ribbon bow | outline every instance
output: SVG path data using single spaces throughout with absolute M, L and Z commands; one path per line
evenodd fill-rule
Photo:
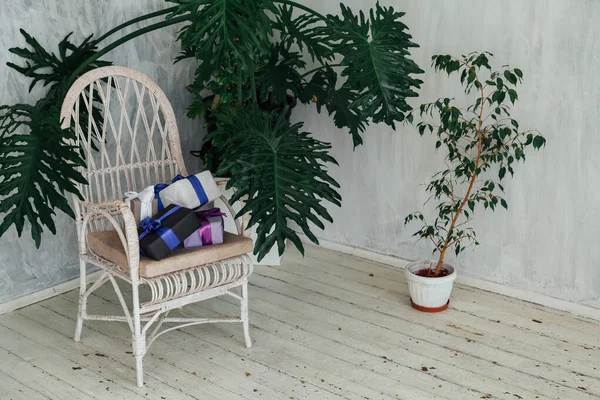
M 197 216 L 201 218 L 216 217 L 226 217 L 226 214 L 222 212 L 219 208 L 213 208 L 208 210 L 198 211 L 196 212 Z
M 209 200 L 205 191 L 200 181 L 197 176 L 191 175 L 187 177 L 183 177 L 182 175 L 178 174 L 172 179 L 171 184 L 181 180 L 186 179 L 189 181 L 197 195 L 200 202 L 200 206 L 206 204 Z M 154 186 L 154 196 L 158 202 L 158 210 L 159 212 L 163 210 L 164 206 L 159 194 L 163 190 L 169 186 L 169 184 L 162 183 Z
M 152 216 L 152 201 L 155 196 L 154 190 L 153 186 L 149 186 L 140 192 L 130 191 L 124 193 L 125 197 L 125 204 L 131 208 L 131 201 L 135 199 L 139 199 L 141 204 L 140 215 L 140 220 Z
M 159 193 L 163 190 L 169 186 L 169 184 L 163 183 L 154 186 L 154 198 L 157 199 L 158 203 L 158 210 L 159 212 L 163 210 L 164 206 L 160 197 Z M 186 178 L 179 174 L 172 179 L 171 184 L 183 179 L 187 179 Z
M 221 218 L 226 216 L 226 213 L 221 212 L 219 208 L 214 208 L 201 211 L 196 211 L 196 215 L 201 219 L 201 226 L 194 234 L 187 238 L 184 242 L 185 247 L 196 247 L 223 243 L 223 219 Z
M 170 228 L 162 227 L 162 222 L 168 217 L 173 214 L 181 208 L 181 206 L 174 206 L 173 208 L 158 218 L 154 219 L 147 217 L 141 221 L 140 226 L 143 230 L 137 239 L 141 240 L 150 233 L 156 231 L 169 248 L 172 250 L 180 244 L 180 240 Z M 142 255 L 146 256 L 146 254 L 140 247 L 140 251 Z
M 160 219 L 154 220 L 149 217 L 146 217 L 145 219 L 141 221 L 140 226 L 145 232 L 147 234 L 153 231 L 155 231 L 159 229 L 162 225 L 162 221 Z

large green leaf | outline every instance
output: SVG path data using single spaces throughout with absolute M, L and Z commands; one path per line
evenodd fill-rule
M 87 37 L 78 47 L 69 40 L 72 33 L 65 36 L 58 45 L 58 56 L 45 50 L 36 39 L 21 29 L 21 33 L 24 37 L 28 47 L 20 48 L 9 48 L 10 52 L 19 56 L 25 60 L 24 67 L 8 61 L 7 65 L 32 80 L 29 88 L 30 92 L 39 81 L 45 87 L 49 88 L 43 99 L 45 107 L 54 106 L 60 108 L 69 87 L 69 83 L 73 73 L 82 63 L 97 53 L 97 42 L 92 40 L 92 36 Z M 103 121 L 102 112 L 96 104 L 102 103 L 97 90 L 93 95 L 93 102 L 92 115 L 98 127 L 98 131 L 102 131 Z M 81 74 L 96 68 L 112 65 L 112 62 L 97 60 L 86 68 Z M 83 126 L 87 126 L 88 114 L 87 109 L 81 108 L 80 113 L 80 122 Z M 96 142 L 91 142 L 92 147 L 96 150 Z
M 341 197 L 336 190 L 340 185 L 328 174 L 327 164 L 336 162 L 329 154 L 330 145 L 312 138 L 309 133 L 301 131 L 302 124 L 291 124 L 285 120 L 284 114 L 267 113 L 249 108 L 231 107 L 218 113 L 219 129 L 213 136 L 225 157 L 219 172 L 232 176 L 227 186 L 236 188 L 232 202 L 245 197 L 245 205 L 237 215 L 251 214 L 249 226 L 258 225 L 254 252 L 261 260 L 276 243 L 281 256 L 287 238 L 303 253 L 303 246 L 296 232 L 288 224 L 294 221 L 313 242 L 318 243 L 317 237 L 313 234 L 309 222 L 323 230 L 323 220 L 333 222 L 325 206 L 325 201 L 340 206 Z
M 272 102 L 286 103 L 286 95 L 290 94 L 297 97 L 302 87 L 302 78 L 299 72 L 306 64 L 302 59 L 300 53 L 295 52 L 291 52 L 281 43 L 276 43 L 271 46 L 270 54 L 266 62 L 256 73 L 257 85 L 261 93 L 261 98 L 265 98 L 270 95 Z
M 64 130 L 60 129 L 59 109 L 43 100 L 33 105 L 21 104 L 0 107 L 0 199 L 0 213 L 4 214 L 4 219 L 0 225 L 0 237 L 13 223 L 21 236 L 26 218 L 30 222 L 32 236 L 38 247 L 41 241 L 41 234 L 45 225 L 54 235 L 56 229 L 53 221 L 56 209 L 62 210 L 70 216 L 74 216 L 64 192 L 79 194 L 75 182 L 87 183 L 75 168 L 84 165 L 84 161 L 80 158 L 78 147 L 67 144 L 69 140 L 75 139 L 72 129 Z
M 324 28 L 322 19 L 313 14 L 303 13 L 299 13 L 294 19 L 294 8 L 291 6 L 279 6 L 273 22 L 273 28 L 280 32 L 280 40 L 288 51 L 290 50 L 292 45 L 296 44 L 301 52 L 307 50 L 313 60 L 317 60 L 322 63 L 329 60 L 333 59 L 333 54 L 330 47 L 328 32 Z
M 96 43 L 89 37 L 77 46 L 69 41 L 69 35 L 60 42 L 58 55 L 46 51 L 35 38 L 21 30 L 28 48 L 11 48 L 11 52 L 25 59 L 25 66 L 8 63 L 10 67 L 32 79 L 30 90 L 40 81 L 48 90 L 46 95 L 34 105 L 22 104 L 0 106 L 0 214 L 5 215 L 0 227 L 0 237 L 12 224 L 16 226 L 18 234 L 22 234 L 26 219 L 30 224 L 31 234 L 38 247 L 44 227 L 55 233 L 54 218 L 58 209 L 74 218 L 66 193 L 79 194 L 75 183 L 87 183 L 76 168 L 84 164 L 78 148 L 69 144 L 75 139 L 73 129 L 62 130 L 59 118 L 61 107 L 70 77 L 83 61 L 96 54 Z M 97 60 L 87 67 L 82 73 L 111 63 Z M 98 109 L 94 109 L 94 118 L 101 123 Z M 89 116 L 82 115 L 83 120 Z
M 338 76 L 331 66 L 316 72 L 300 94 L 299 100 L 305 104 L 312 102 L 316 103 L 318 112 L 321 112 L 322 107 L 326 108 L 329 114 L 333 116 L 334 123 L 339 129 L 348 127 L 353 139 L 353 143 L 355 147 L 363 143 L 360 133 L 365 130 L 366 125 L 357 108 L 352 107 L 357 97 L 356 93 L 345 86 L 337 88 Z
M 22 48 L 9 48 L 10 52 L 17 55 L 25 60 L 24 67 L 8 61 L 7 65 L 32 80 L 29 88 L 30 92 L 40 81 L 44 87 L 51 86 L 45 98 L 53 98 L 57 101 L 56 105 L 60 107 L 65 94 L 68 89 L 67 85 L 70 77 L 77 67 L 97 53 L 97 42 L 92 40 L 92 36 L 87 37 L 78 47 L 69 40 L 72 33 L 65 36 L 58 46 L 58 56 L 45 50 L 36 39 L 21 28 L 21 33 L 24 37 L 28 47 Z M 99 60 L 88 67 L 84 72 L 100 67 L 109 65 L 113 63 Z
M 357 16 L 347 7 L 341 4 L 341 17 L 329 15 L 327 23 L 330 31 L 334 51 L 342 56 L 341 64 L 344 68 L 341 75 L 348 78 L 342 87 L 356 95 L 351 106 L 364 119 L 371 118 L 374 123 L 383 122 L 395 128 L 394 122 L 403 120 L 411 108 L 405 99 L 418 96 L 414 89 L 419 88 L 422 82 L 410 75 L 424 73 L 410 57 L 409 48 L 419 47 L 411 39 L 407 26 L 399 20 L 405 14 L 394 11 L 392 7 L 382 7 L 377 3 L 375 9 L 370 11 L 368 19 L 362 12 Z
M 190 23 L 181 29 L 179 37 L 185 56 L 193 55 L 203 62 L 205 72 L 201 75 L 205 82 L 223 63 L 238 64 L 246 68 L 254 63 L 257 58 L 268 53 L 269 45 L 269 39 L 272 34 L 271 23 L 267 11 L 276 12 L 276 8 L 270 0 L 171 0 L 171 2 L 178 4 L 178 8 L 167 18 L 190 13 Z

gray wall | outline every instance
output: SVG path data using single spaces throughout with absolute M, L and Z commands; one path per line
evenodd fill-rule
M 593 0 L 411 0 L 381 0 L 381 5 L 391 5 L 408 13 L 404 18 L 420 48 L 413 52 L 418 63 L 427 73 L 423 79 L 426 83 L 414 105 L 444 96 L 460 96 L 459 87 L 440 74 L 433 74 L 429 67 L 430 55 L 444 53 L 459 55 L 476 50 L 488 50 L 494 53 L 497 68 L 506 63 L 523 69 L 525 82 L 519 94 L 521 100 L 515 110 L 522 127 L 539 129 L 548 138 L 548 146 L 540 153 L 531 153 L 526 164 L 519 165 L 514 179 L 505 185 L 510 209 L 493 213 L 480 212 L 475 227 L 482 245 L 461 255 L 458 261 L 459 273 L 538 292 L 587 305 L 600 307 L 600 221 L 600 157 L 599 111 L 600 107 L 600 24 L 600 2 Z M 332 142 L 340 166 L 332 171 L 342 186 L 343 208 L 331 208 L 335 222 L 318 235 L 324 239 L 409 259 L 431 258 L 431 250 L 425 242 L 416 244 L 410 237 L 417 226 L 403 227 L 405 214 L 419 209 L 426 197 L 422 186 L 441 165 L 441 156 L 435 153 L 433 139 L 420 137 L 413 127 L 399 127 L 396 132 L 384 125 L 372 126 L 364 135 L 365 145 L 353 152 L 351 137 L 335 127 L 327 116 L 316 116 L 314 109 L 301 109 L 295 112 L 295 120 L 307 121 L 305 127 L 322 139 Z M 338 13 L 339 7 L 335 1 L 305 0 L 304 3 L 322 12 Z M 347 6 L 368 9 L 375 1 L 345 0 Z
M 49 50 L 56 51 L 56 46 L 65 35 L 72 31 L 76 43 L 92 33 L 98 35 L 131 18 L 166 7 L 164 0 L 103 0 L 99 1 L 63 0 L 2 0 L 0 4 L 0 85 L 0 104 L 12 104 L 18 102 L 35 102 L 42 90 L 37 90 L 31 94 L 27 93 L 29 82 L 19 74 L 5 66 L 6 61 L 22 62 L 6 50 L 11 47 L 25 45 L 18 28 L 23 28 L 39 40 Z M 27 231 L 20 240 L 13 227 L 0 240 L 0 303 L 61 283 L 78 276 L 77 246 L 74 222 L 62 214 L 58 220 L 56 237 L 49 234 L 44 235 L 41 248 L 37 250 Z M 179 63 L 173 67 L 172 60 L 179 50 L 174 42 L 177 28 L 172 27 L 144 35 L 116 49 L 105 58 L 111 60 L 117 65 L 129 66 L 145 73 L 158 82 L 171 101 L 178 117 L 184 151 L 200 147 L 201 127 L 199 123 L 190 121 L 185 115 L 185 108 L 190 100 L 184 86 L 192 81 L 193 73 L 192 63 Z M 188 157 L 186 164 L 189 171 L 198 171 L 201 166 L 197 159 Z M 134 29 L 128 28 L 127 33 Z
M 530 154 L 527 164 L 518 166 L 515 179 L 506 185 L 510 212 L 482 213 L 475 226 L 483 246 L 463 254 L 457 262 L 460 273 L 531 290 L 600 308 L 600 246 L 596 245 L 600 234 L 599 216 L 600 141 L 598 133 L 600 47 L 600 2 L 593 0 L 484 0 L 380 0 L 383 5 L 392 5 L 407 12 L 405 19 L 421 48 L 414 51 L 415 58 L 427 73 L 421 95 L 413 104 L 459 94 L 459 88 L 428 68 L 430 55 L 441 53 L 459 54 L 475 50 L 488 50 L 496 54 L 496 66 L 508 63 L 525 71 L 525 81 L 516 113 L 523 127 L 537 128 L 546 135 L 549 144 L 543 152 Z M 421 208 L 425 195 L 421 186 L 442 165 L 430 138 L 421 139 L 412 127 L 399 127 L 396 132 L 383 125 L 372 126 L 364 135 L 365 145 L 353 152 L 350 135 L 335 128 L 327 116 L 318 116 L 312 108 L 297 108 L 293 118 L 307 122 L 305 127 L 322 139 L 333 142 L 335 154 L 341 165 L 332 172 L 342 185 L 343 209 L 332 209 L 336 222 L 319 235 L 325 239 L 410 259 L 429 257 L 431 251 L 425 243 L 414 244 L 410 237 L 415 227 L 404 228 L 402 222 L 407 213 Z M 122 0 L 83 1 L 77 0 L 0 1 L 0 104 L 34 99 L 26 91 L 27 83 L 3 64 L 11 58 L 6 49 L 22 42 L 17 28 L 25 27 L 45 44 L 55 45 L 71 29 L 79 39 L 89 32 L 100 33 L 129 18 L 163 6 L 162 1 Z M 57 237 L 46 235 L 41 250 L 36 250 L 29 239 L 18 240 L 13 229 L 0 240 L 0 302 L 54 285 L 77 275 L 74 226 L 71 221 L 61 217 Z M 155 78 L 166 91 L 179 115 L 184 149 L 199 145 L 198 126 L 191 124 L 183 115 L 187 97 L 183 87 L 191 79 L 191 72 L 186 65 L 172 66 L 170 61 L 177 49 L 173 44 L 174 29 L 153 33 L 115 51 L 110 57 L 117 63 L 137 68 Z M 322 12 L 338 12 L 338 1 L 302 0 Z M 345 0 L 346 4 L 355 8 L 372 6 L 375 1 Z M 187 162 L 190 170 L 199 168 Z

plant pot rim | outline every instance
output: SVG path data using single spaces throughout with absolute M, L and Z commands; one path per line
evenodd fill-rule
M 405 267 L 406 275 L 407 279 L 411 281 L 418 282 L 422 284 L 431 285 L 439 285 L 454 281 L 457 276 L 456 268 L 452 265 L 448 263 L 443 263 L 443 267 L 451 271 L 449 275 L 442 277 L 425 277 L 419 276 L 413 273 L 421 269 L 426 268 L 433 264 L 434 266 L 437 262 L 437 260 L 418 260 L 410 263 Z

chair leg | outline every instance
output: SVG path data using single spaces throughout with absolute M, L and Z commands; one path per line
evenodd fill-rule
M 145 332 L 142 332 L 139 302 L 139 294 L 137 282 L 132 283 L 133 307 L 133 320 L 132 343 L 132 348 L 136 361 L 136 378 L 138 387 L 143 387 L 144 383 L 143 374 L 143 360 L 146 350 L 146 341 Z
M 87 279 L 87 273 L 86 264 L 84 260 L 80 260 L 80 283 L 78 312 L 77 319 L 76 328 L 74 336 L 74 341 L 80 343 L 83 324 L 83 316 L 85 315 L 87 306 L 87 297 L 85 296 L 87 284 L 86 277 Z
M 248 304 L 248 284 L 247 282 L 242 285 L 241 315 L 241 319 L 243 324 L 243 328 L 246 348 L 251 348 L 252 344 L 249 331 L 249 327 Z
M 143 355 L 136 353 L 136 374 L 137 386 L 141 388 L 142 387 L 144 386 L 143 369 Z

